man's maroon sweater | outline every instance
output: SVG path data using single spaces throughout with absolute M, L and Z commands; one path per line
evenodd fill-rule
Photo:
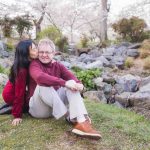
M 42 63 L 38 60 L 33 60 L 30 65 L 29 70 L 30 77 L 29 82 L 29 87 L 27 99 L 29 100 L 33 95 L 34 91 L 36 87 L 36 85 L 47 86 L 53 86 L 56 90 L 62 86 L 64 87 L 65 86 L 65 82 L 69 80 L 74 80 L 79 83 L 81 82 L 74 76 L 75 75 L 60 63 L 56 61 L 53 62 L 53 61 L 47 64 L 44 64 Z

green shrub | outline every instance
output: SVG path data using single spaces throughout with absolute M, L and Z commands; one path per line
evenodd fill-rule
M 150 30 L 146 31 L 144 31 L 141 35 L 141 40 L 139 41 L 143 41 L 145 39 L 150 39 Z
M 39 33 L 37 37 L 39 38 L 37 39 L 47 38 L 51 39 L 56 45 L 57 40 L 61 38 L 62 36 L 62 34 L 60 30 L 54 26 L 50 26 L 46 28 Z
M 133 42 L 138 42 L 143 41 L 143 40 L 148 38 L 150 35 L 149 36 L 149 31 L 144 31 L 144 29 L 146 26 L 146 24 L 144 20 L 134 16 L 129 19 L 125 18 L 124 18 L 120 20 L 116 23 L 113 24 L 112 27 L 116 33 L 117 32 L 120 36 L 121 34 L 122 39 L 123 39 Z
M 0 73 L 5 73 L 5 69 L 0 65 Z
M 101 75 L 102 70 L 98 69 L 99 68 L 93 69 L 83 70 L 77 67 L 72 67 L 73 72 L 75 73 L 77 77 L 84 85 L 87 91 L 88 90 L 96 89 L 96 85 L 94 84 L 93 79 Z
M 125 62 L 125 66 L 128 68 L 132 67 L 134 64 L 134 59 L 132 57 L 128 57 Z
M 144 69 L 150 70 L 150 56 L 146 58 L 144 60 Z
M 10 68 L 3 68 L 0 64 L 0 73 L 2 73 L 8 75 L 9 75 L 10 71 Z
M 13 50 L 15 48 L 12 42 L 10 41 L 6 43 L 7 49 L 9 50 Z

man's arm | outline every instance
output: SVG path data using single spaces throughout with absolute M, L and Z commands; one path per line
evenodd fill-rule
M 41 66 L 37 63 L 39 62 L 33 61 L 30 65 L 29 70 L 30 76 L 35 80 L 37 84 L 45 86 L 65 86 L 65 83 L 66 81 L 60 78 L 53 76 L 50 75 L 44 72 L 43 71 L 40 67 Z
M 63 65 L 59 63 L 61 71 L 61 75 L 64 80 L 68 81 L 69 80 L 73 80 L 78 83 L 81 83 L 81 81 L 77 79 L 77 77 L 69 70 Z

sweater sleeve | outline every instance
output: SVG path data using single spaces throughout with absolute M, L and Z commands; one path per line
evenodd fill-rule
M 65 86 L 65 82 L 67 82 L 61 78 L 56 77 L 48 74 L 43 71 L 40 66 L 38 62 L 34 61 L 30 64 L 29 70 L 30 76 L 35 80 L 38 85 L 49 86 Z
M 25 93 L 26 87 L 27 73 L 27 69 L 20 69 L 20 70 L 16 78 L 15 83 L 15 98 L 13 102 L 12 114 L 14 117 L 15 118 L 21 118 L 22 116 L 22 112 L 24 103 Z
M 77 79 L 77 77 L 69 70 L 63 65 L 59 63 L 61 70 L 61 75 L 64 80 L 68 81 L 69 80 L 73 80 L 77 82 L 77 83 L 81 83 L 81 81 Z

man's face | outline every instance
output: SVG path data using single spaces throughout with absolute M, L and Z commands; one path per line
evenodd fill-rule
M 42 48 L 42 45 L 39 49 L 38 53 L 39 57 L 39 59 L 42 63 L 46 64 L 50 62 L 51 62 L 51 61 L 53 58 L 55 53 L 51 48 L 50 46 L 43 46 Z

